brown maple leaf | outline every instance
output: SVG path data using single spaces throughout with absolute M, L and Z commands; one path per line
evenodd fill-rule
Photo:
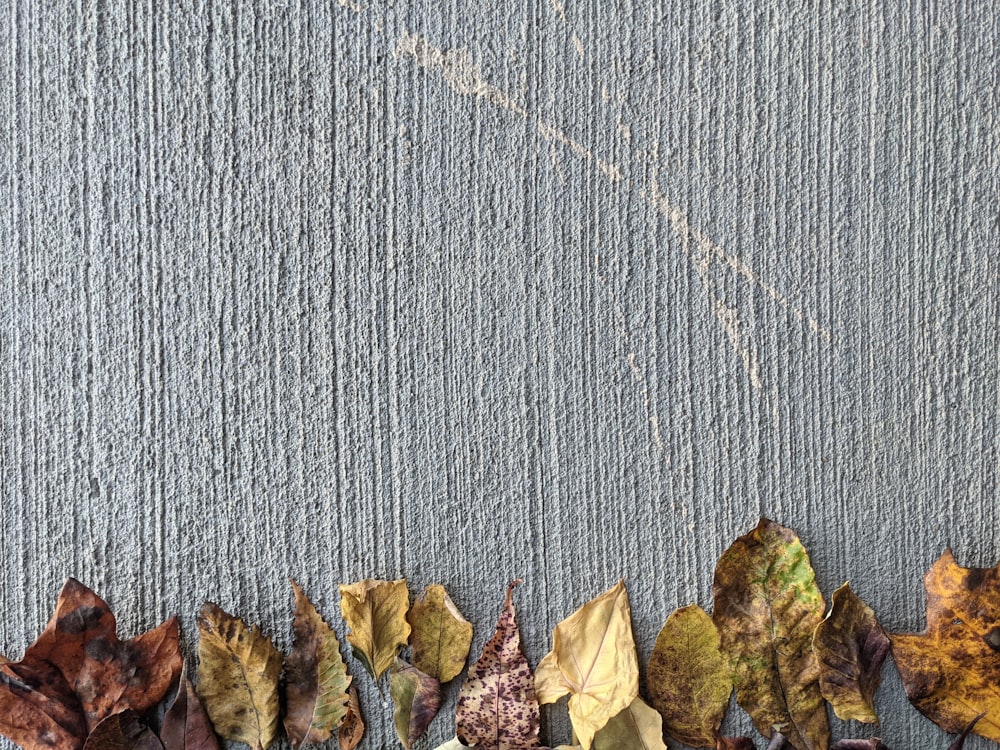
M 26 750 L 79 750 L 89 734 L 105 717 L 130 709 L 140 714 L 153 707 L 163 698 L 180 673 L 182 667 L 177 620 L 172 618 L 157 628 L 129 641 L 120 641 L 116 634 L 116 621 L 108 605 L 92 591 L 74 579 L 68 579 L 60 593 L 52 618 L 38 639 L 26 651 L 22 661 L 0 664 L 0 732 Z
M 978 715 L 982 716 L 974 731 L 995 741 L 1000 741 L 1000 568 L 960 568 L 949 548 L 934 564 L 924 578 L 927 595 L 927 626 L 922 634 L 891 634 L 894 659 L 901 675 L 908 698 L 915 707 L 946 731 L 957 733 L 966 728 Z

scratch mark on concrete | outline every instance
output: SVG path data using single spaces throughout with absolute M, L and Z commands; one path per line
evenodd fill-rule
M 600 158 L 557 126 L 540 117 L 535 116 L 500 89 L 486 82 L 468 50 L 464 48 L 444 50 L 431 44 L 422 36 L 416 33 L 404 32 L 398 42 L 394 53 L 396 57 L 411 57 L 422 69 L 440 73 L 451 88 L 458 94 L 481 98 L 496 106 L 516 114 L 527 120 L 533 120 L 540 136 L 547 142 L 555 142 L 568 148 L 582 159 L 591 163 L 611 181 L 616 182 L 622 180 L 622 174 L 617 166 Z
M 364 12 L 365 8 L 358 3 L 351 0 L 338 0 L 338 4 L 342 7 L 350 10 L 354 12 L 359 14 Z
M 711 273 L 715 263 L 726 267 L 760 289 L 798 320 L 827 341 L 836 342 L 834 332 L 797 307 L 775 287 L 767 282 L 741 259 L 727 252 L 701 231 L 690 226 L 686 213 L 669 202 L 660 190 L 654 173 L 650 189 L 641 193 L 667 220 L 682 244 L 707 294 L 712 313 L 726 334 L 746 373 L 753 388 L 761 394 L 773 415 L 777 418 L 776 393 L 771 397 L 765 389 L 761 374 L 758 350 L 753 334 L 745 331 L 738 307 L 729 305 L 719 293 Z M 433 45 L 421 35 L 404 30 L 396 45 L 394 56 L 411 58 L 424 70 L 439 73 L 457 94 L 479 98 L 534 123 L 540 137 L 548 143 L 563 145 L 584 161 L 591 164 L 613 184 L 622 181 L 622 171 L 617 164 L 599 158 L 589 149 L 556 125 L 530 111 L 501 89 L 485 81 L 467 48 L 443 49 Z M 645 377 L 633 351 L 628 363 L 631 371 L 643 387 L 643 396 L 648 412 L 650 408 Z M 553 9 L 567 23 L 566 9 L 561 0 L 551 0 Z M 655 415 L 650 417 L 654 430 L 654 439 L 659 447 L 664 447 Z M 351 0 L 338 0 L 340 5 L 360 13 L 365 9 Z M 565 183 L 565 176 L 557 165 L 557 173 Z M 633 161 L 637 161 L 646 162 L 634 155 Z M 607 288 L 606 279 L 600 281 Z
M 445 50 L 432 45 L 420 34 L 405 32 L 398 42 L 394 53 L 396 57 L 411 57 L 422 69 L 440 73 L 451 88 L 457 93 L 461 95 L 481 98 L 494 105 L 528 119 L 529 112 L 500 89 L 484 81 L 468 50 L 464 48 Z
M 695 270 L 708 297 L 712 312 L 729 339 L 734 351 L 738 356 L 752 386 L 765 397 L 765 402 L 769 401 L 762 380 L 757 346 L 752 334 L 744 333 L 738 308 L 728 305 L 718 292 L 715 281 L 711 274 L 712 265 L 721 249 L 699 230 L 691 227 L 686 214 L 675 206 L 671 205 L 662 193 L 654 175 L 648 197 L 656 208 L 668 221 Z M 776 404 L 770 403 L 770 411 L 776 416 Z
M 570 137 L 561 129 L 539 118 L 537 125 L 539 133 L 545 140 L 559 143 L 567 147 L 584 160 L 592 162 L 610 181 L 617 182 L 622 180 L 622 174 L 617 165 L 598 158 L 588 149 L 580 143 Z
M 669 464 L 673 463 L 666 449 L 666 445 L 661 433 L 658 415 L 650 396 L 648 380 L 644 368 L 639 364 L 636 352 L 632 346 L 632 337 L 626 318 L 625 311 L 600 268 L 600 256 L 595 254 L 594 259 L 594 276 L 607 295 L 611 303 L 615 318 L 619 335 L 630 350 L 626 356 L 626 361 L 635 382 L 639 385 L 645 411 L 649 423 L 654 444 Z

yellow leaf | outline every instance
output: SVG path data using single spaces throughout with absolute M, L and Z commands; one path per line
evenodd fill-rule
M 555 627 L 553 650 L 543 658 L 536 671 L 535 684 L 536 695 L 540 704 L 551 703 L 570 693 L 569 712 L 574 731 L 584 750 L 589 750 L 594 736 L 610 719 L 627 708 L 638 695 L 638 665 L 632 630 L 629 600 L 623 581 L 586 604 Z
M 405 579 L 386 581 L 367 579 L 356 583 L 340 586 L 342 616 L 351 631 L 347 636 L 355 655 L 375 681 L 393 665 L 398 650 L 407 645 L 410 627 L 406 620 L 409 598 Z
M 206 603 L 200 611 L 197 622 L 199 631 L 199 675 L 197 691 L 218 734 L 227 739 L 246 743 L 256 750 L 267 750 L 278 733 L 279 717 L 278 683 L 281 670 L 281 655 L 255 625 L 252 629 L 241 619 L 231 616 L 213 603 Z
M 647 676 L 649 696 L 653 705 L 663 718 L 667 733 L 676 740 L 692 747 L 713 747 L 732 691 L 731 672 L 721 653 L 719 634 L 711 618 L 698 605 L 690 605 L 671 613 L 658 636 L 648 665 Z
M 614 717 L 593 737 L 593 750 L 667 750 L 662 735 L 662 716 L 638 697 L 628 707 Z
M 463 617 L 446 592 L 443 586 L 435 584 L 427 586 L 414 603 L 407 616 L 407 620 L 412 630 L 409 641 L 411 647 L 413 664 L 418 670 L 442 683 L 448 682 L 461 672 L 465 664 L 471 646 L 473 629 L 471 624 Z
M 893 656 L 910 702 L 926 716 L 947 732 L 959 732 L 978 716 L 983 714 L 972 731 L 1000 743 L 1000 568 L 965 568 L 958 565 L 949 548 L 934 564 L 925 576 L 927 626 L 922 634 L 890 634 Z

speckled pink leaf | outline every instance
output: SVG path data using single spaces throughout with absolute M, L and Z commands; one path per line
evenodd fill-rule
M 534 691 L 534 678 L 528 663 L 520 648 L 520 635 L 516 622 L 512 596 L 514 588 L 521 581 L 514 581 L 509 586 L 494 636 L 485 645 L 478 661 L 470 667 L 467 679 L 460 692 L 456 716 L 457 736 L 466 746 L 474 746 L 479 750 L 523 750 L 540 747 L 539 734 L 539 708 Z

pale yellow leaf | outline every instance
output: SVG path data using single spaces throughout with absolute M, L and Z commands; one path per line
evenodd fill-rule
M 638 665 L 632 630 L 629 600 L 623 581 L 586 604 L 555 627 L 553 650 L 543 658 L 536 671 L 535 680 L 536 696 L 540 704 L 552 703 L 569 693 L 569 713 L 575 734 L 584 750 L 589 750 L 594 736 L 609 720 L 627 708 L 638 695 Z
M 346 635 L 354 654 L 373 678 L 377 680 L 394 662 L 398 650 L 406 645 L 411 628 L 406 619 L 409 602 L 406 580 L 386 581 L 367 579 L 356 583 L 340 586 L 342 616 L 352 632 Z

